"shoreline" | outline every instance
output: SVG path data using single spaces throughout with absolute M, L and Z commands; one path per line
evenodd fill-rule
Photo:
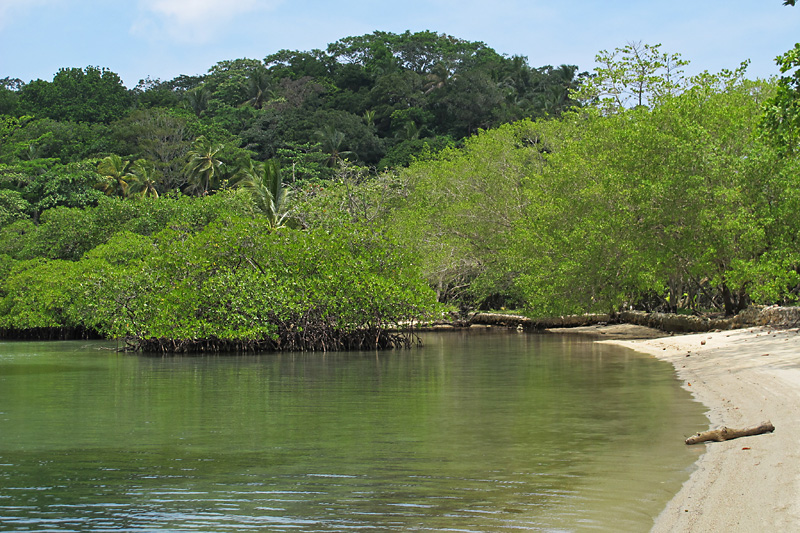
M 800 333 L 798 329 L 779 329 L 768 327 L 752 328 L 636 340 L 603 340 L 599 341 L 627 347 L 672 363 L 678 378 L 697 400 L 708 408 L 709 428 L 721 427 L 744 428 L 770 420 L 776 427 L 774 433 L 697 445 L 706 447 L 689 478 L 655 521 L 652 532 L 684 531 L 689 532 L 745 532 L 763 530 L 766 525 L 794 531 L 800 524 Z

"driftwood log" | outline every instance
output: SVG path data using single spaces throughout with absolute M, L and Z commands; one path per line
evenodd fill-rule
M 741 429 L 736 429 L 724 427 L 699 433 L 688 438 L 684 441 L 688 445 L 711 441 L 715 441 L 720 442 L 741 437 L 757 435 L 771 432 L 775 429 L 772 423 L 768 421 L 762 423 L 757 426 Z

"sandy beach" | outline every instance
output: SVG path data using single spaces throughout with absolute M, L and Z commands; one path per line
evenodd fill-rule
M 708 408 L 709 429 L 720 427 L 743 428 L 771 420 L 776 429 L 773 433 L 696 445 L 705 447 L 705 452 L 697 462 L 697 468 L 657 519 L 652 532 L 756 532 L 768 528 L 783 531 L 800 531 L 800 331 L 796 329 L 777 329 L 765 327 L 639 340 L 606 340 L 655 356 L 673 364 L 684 387 Z

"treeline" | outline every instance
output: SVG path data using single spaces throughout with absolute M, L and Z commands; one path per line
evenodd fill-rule
M 6 337 L 29 337 L 30 331 L 48 337 L 56 330 L 128 339 L 132 347 L 153 351 L 292 350 L 373 349 L 406 345 L 412 341 L 409 335 L 389 332 L 400 323 L 412 323 L 434 310 L 434 297 L 417 270 L 390 239 L 355 226 L 343 226 L 336 230 L 275 230 L 267 217 L 252 215 L 249 194 L 229 191 L 201 199 L 181 198 L 142 199 L 136 202 L 106 199 L 93 208 L 55 208 L 47 211 L 36 228 L 14 224 L 3 229 L 0 259 L 0 330 Z
M 683 78 L 680 56 L 664 54 L 656 47 L 633 45 L 599 55 L 595 75 L 573 95 L 588 104 L 555 120 L 523 121 L 471 137 L 462 150 L 447 150 L 434 160 L 416 163 L 403 174 L 408 187 L 408 200 L 392 215 L 390 225 L 408 245 L 421 250 L 424 271 L 442 301 L 464 301 L 469 306 L 520 307 L 537 316 L 633 309 L 734 314 L 750 304 L 796 303 L 800 289 L 800 176 L 797 157 L 781 142 L 776 142 L 763 115 L 776 107 L 776 81 L 752 81 L 745 78 L 746 63 L 734 71 Z
M 502 58 L 480 43 L 467 43 L 431 33 L 402 35 L 380 34 L 342 40 L 320 53 L 282 52 L 255 69 L 279 81 L 268 91 L 255 91 L 242 61 L 215 67 L 206 77 L 140 90 L 138 108 L 118 120 L 71 123 L 63 132 L 107 131 L 96 142 L 127 142 L 130 149 L 93 152 L 92 142 L 53 144 L 74 155 L 38 158 L 38 144 L 22 138 L 37 124 L 72 120 L 5 115 L 0 177 L 0 330 L 9 335 L 62 328 L 127 339 L 145 349 L 167 350 L 375 348 L 408 342 L 387 333 L 391 326 L 433 316 L 444 309 L 517 307 L 534 316 L 636 309 L 732 314 L 752 303 L 795 303 L 800 291 L 800 203 L 796 141 L 770 124 L 786 94 L 787 80 L 747 80 L 745 68 L 684 78 L 684 60 L 655 46 L 633 44 L 598 55 L 595 72 L 567 90 L 563 108 L 536 107 L 537 84 L 531 81 L 527 111 L 516 117 L 506 99 L 479 108 L 491 120 L 460 127 L 442 102 L 449 83 L 423 84 L 441 64 L 453 67 L 452 87 L 474 75 L 497 81 L 510 65 L 522 65 L 529 81 L 554 74 L 527 67 L 519 58 Z M 322 119 L 347 112 L 387 149 L 378 160 L 343 142 L 343 127 Z M 342 102 L 368 102 L 376 87 L 400 91 L 403 79 L 417 80 L 415 102 L 400 99 L 345 111 Z M 325 87 L 293 107 L 279 80 L 327 80 Z M 257 144 L 227 116 L 254 117 L 269 144 Z M 374 166 L 405 142 L 413 156 L 378 172 Z M 419 138 L 402 138 L 392 118 L 411 112 Z M 343 80 L 360 72 L 374 84 L 346 87 Z M 302 130 L 320 140 L 301 148 L 293 134 Z M 289 131 L 276 126 L 301 116 L 310 122 Z M 26 86 L 15 90 L 14 105 L 27 106 Z M 326 132 L 343 143 L 323 144 Z M 36 139 L 54 139 L 49 130 Z
M 225 60 L 211 67 L 205 75 L 181 76 L 169 81 L 146 79 L 129 91 L 112 70 L 95 67 L 61 69 L 51 81 L 6 78 L 0 86 L 0 160 L 7 190 L 12 173 L 18 190 L 46 172 L 86 172 L 86 165 L 113 154 L 131 162 L 142 159 L 152 165 L 153 186 L 159 194 L 175 190 L 197 194 L 184 170 L 187 156 L 200 136 L 217 149 L 216 155 L 223 164 L 210 188 L 219 189 L 247 162 L 275 159 L 291 171 L 293 183 L 332 178 L 337 163 L 343 159 L 378 170 L 406 165 L 414 158 L 458 143 L 478 131 L 526 117 L 555 116 L 574 103 L 568 96 L 581 80 L 574 66 L 530 68 L 525 57 L 504 57 L 483 43 L 466 41 L 428 31 L 399 34 L 381 32 L 342 39 L 323 50 L 301 51 L 282 50 L 263 59 Z M 35 204 L 37 191 L 25 192 L 24 199 Z M 40 211 L 41 205 L 28 205 L 29 210 Z M 23 204 L 7 207 L 15 213 Z
M 504 57 L 485 45 L 431 32 L 378 33 L 339 40 L 323 50 L 306 52 L 283 50 L 261 60 L 241 59 L 220 62 L 204 74 L 165 81 L 146 79 L 129 91 L 112 70 L 95 67 L 61 69 L 50 81 L 5 78 L 0 88 L 0 331 L 7 336 L 79 334 L 129 338 L 148 349 L 321 349 L 386 346 L 409 341 L 387 334 L 388 327 L 430 315 L 436 302 L 408 252 L 400 252 L 383 224 L 385 210 L 397 204 L 396 174 L 381 173 L 460 144 L 476 131 L 525 117 L 556 116 L 575 103 L 568 95 L 581 79 L 575 66 L 531 68 L 524 57 Z M 221 235 L 236 243 L 259 242 L 224 248 L 233 265 L 206 240 Z

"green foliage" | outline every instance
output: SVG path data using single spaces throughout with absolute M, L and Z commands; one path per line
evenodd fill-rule
M 80 123 L 71 121 L 58 121 L 47 118 L 32 120 L 28 117 L 22 117 L 19 121 L 19 127 L 0 144 L 0 159 L 8 162 L 29 161 L 37 159 L 52 158 L 57 159 L 64 164 L 78 162 L 115 149 L 117 145 L 111 137 L 109 127 L 103 124 Z
M 10 140 L 13 134 L 33 118 L 29 116 L 15 117 L 0 113 L 0 160 L 8 160 L 10 156 L 16 147 Z
M 5 86 L 0 85 L 0 115 L 15 116 L 20 113 L 20 109 L 19 98 L 17 92 L 12 90 Z
M 183 196 L 179 197 L 141 198 L 134 201 L 100 196 L 96 207 L 86 208 L 55 207 L 47 210 L 41 215 L 38 226 L 27 220 L 19 220 L 0 230 L 0 254 L 7 254 L 16 259 L 46 258 L 77 261 L 95 247 L 106 242 L 119 232 L 128 231 L 149 237 L 169 226 L 186 233 L 194 233 L 220 217 L 247 214 L 252 210 L 249 195 L 228 192 L 214 195 L 203 200 Z
M 97 69 L 62 69 L 51 82 L 18 83 L 7 79 L 0 94 L 0 134 L 0 275 L 0 327 L 15 327 L 13 313 L 21 313 L 20 327 L 91 327 L 111 336 L 241 339 L 269 339 L 297 347 L 335 342 L 322 331 L 370 330 L 432 309 L 429 285 L 440 301 L 487 307 L 521 306 L 538 315 L 614 310 L 627 305 L 661 309 L 715 307 L 730 313 L 750 302 L 791 302 L 800 294 L 800 201 L 796 191 L 800 46 L 778 58 L 783 76 L 776 84 L 746 81 L 743 69 L 683 78 L 681 57 L 638 42 L 598 55 L 599 66 L 591 77 L 568 65 L 531 68 L 523 56 L 503 57 L 486 45 L 431 32 L 376 33 L 339 40 L 325 50 L 277 52 L 262 61 L 247 59 L 219 62 L 204 75 L 161 82 L 146 79 L 129 94 L 111 71 Z M 288 221 L 289 185 L 293 189 L 291 227 L 274 230 Z M 58 287 L 47 276 L 60 276 L 70 286 Z M 100 182 L 110 197 L 94 188 Z
M 773 144 L 780 148 L 783 153 L 792 154 L 797 151 L 800 134 L 800 70 L 800 42 L 790 50 L 775 59 L 782 75 L 778 81 L 778 86 L 774 95 L 766 104 L 762 126 Z
M 0 228 L 5 226 L 16 220 L 28 218 L 31 208 L 30 204 L 24 198 L 21 192 L 7 189 L 0 189 Z
M 289 215 L 288 202 L 291 196 L 291 191 L 284 187 L 279 164 L 274 160 L 269 160 L 262 164 L 250 164 L 238 173 L 236 185 L 247 190 L 251 193 L 254 209 L 265 217 L 271 229 L 275 229 L 284 225 Z
M 294 198 L 293 219 L 302 227 L 334 229 L 346 224 L 354 224 L 372 228 L 376 231 L 384 226 L 392 211 L 404 203 L 407 193 L 407 184 L 395 173 L 387 171 L 374 176 L 361 167 L 345 163 L 336 168 L 335 179 L 322 186 L 318 184 L 308 184 L 300 189 Z M 405 252 L 412 255 L 412 249 Z
M 0 302 L 0 328 L 17 329 L 72 327 L 77 325 L 68 316 L 68 308 L 74 300 L 77 279 L 75 265 L 67 261 L 48 261 L 34 260 L 17 263 L 11 268 L 0 289 L 0 294 L 4 295 Z
M 420 318 L 432 310 L 432 296 L 414 267 L 404 259 L 395 245 L 380 236 L 351 227 L 336 231 L 299 232 L 290 230 L 272 232 L 267 220 L 232 217 L 214 221 L 197 232 L 188 233 L 181 228 L 169 227 L 152 238 L 121 231 L 76 262 L 36 261 L 15 263 L 0 287 L 0 327 L 16 328 L 72 326 L 87 326 L 111 337 L 132 336 L 143 338 L 250 340 L 273 339 L 277 345 L 328 331 L 344 333 L 362 330 L 375 332 L 398 321 Z
M 161 177 L 152 161 L 144 159 L 138 159 L 131 164 L 131 169 L 128 175 L 128 193 L 133 196 L 158 198 L 159 194 L 158 190 L 161 182 Z
M 120 153 L 135 159 L 143 158 L 153 162 L 160 175 L 160 184 L 163 191 L 173 191 L 184 186 L 186 178 L 183 172 L 187 154 L 192 148 L 191 144 L 195 137 L 189 119 L 176 110 L 157 109 L 137 110 L 124 119 L 117 122 L 112 125 L 115 138 L 118 139 Z
M 377 168 L 383 170 L 394 168 L 406 167 L 414 161 L 428 159 L 437 153 L 445 149 L 454 147 L 454 143 L 452 137 L 440 137 L 419 139 L 405 139 L 400 142 L 389 149 L 386 154 L 380 161 Z
M 773 93 L 770 84 L 743 80 L 739 71 L 696 77 L 680 96 L 661 95 L 654 107 L 620 108 L 609 114 L 591 108 L 565 115 L 558 121 L 522 122 L 490 131 L 470 139 L 462 150 L 445 150 L 435 160 L 413 164 L 404 174 L 412 187 L 408 204 L 396 213 L 393 226 L 407 246 L 420 251 L 422 269 L 442 300 L 465 299 L 479 305 L 525 305 L 536 315 L 612 310 L 649 301 L 669 309 L 687 294 L 685 305 L 697 305 L 698 300 L 732 314 L 754 297 L 763 302 L 794 295 L 798 266 L 796 250 L 797 206 L 795 162 L 784 160 L 760 140 L 756 129 L 762 104 Z
M 49 168 L 30 177 L 30 181 L 24 189 L 24 197 L 31 205 L 36 213 L 59 206 L 68 207 L 82 207 L 94 205 L 104 195 L 94 187 L 99 177 L 92 164 L 84 163 L 75 163 L 64 165 L 46 163 Z
M 24 86 L 20 91 L 21 104 L 28 112 L 58 120 L 69 120 L 79 122 L 91 122 L 108 123 L 123 116 L 129 109 L 131 102 L 130 96 L 117 74 L 107 69 L 89 66 L 84 69 L 78 68 L 60 69 L 51 82 L 36 80 Z
M 407 204 L 395 213 L 392 225 L 406 245 L 420 253 L 423 271 L 442 301 L 463 299 L 479 303 L 504 293 L 511 300 L 517 299 L 510 287 L 495 287 L 477 280 L 514 268 L 510 263 L 516 250 L 512 238 L 512 229 L 522 223 L 526 207 L 521 196 L 521 180 L 543 162 L 531 123 L 522 122 L 494 130 L 469 139 L 463 149 L 446 149 L 430 160 L 417 162 L 401 175 L 408 183 L 410 194 Z
M 320 151 L 318 144 L 304 143 L 286 143 L 285 147 L 276 149 L 276 159 L 280 160 L 280 165 L 285 168 L 291 168 L 291 174 L 290 183 L 294 184 L 299 182 L 308 183 L 313 183 L 331 176 L 331 171 L 325 164 L 328 158 L 324 153 Z
M 193 149 L 188 152 L 188 161 L 184 169 L 188 179 L 188 191 L 198 196 L 205 196 L 213 189 L 219 186 L 219 180 L 223 161 L 217 156 L 223 149 L 223 145 L 214 143 L 202 135 L 193 143 Z
M 134 107 L 141 109 L 164 108 L 175 107 L 179 105 L 180 100 L 180 96 L 171 83 L 167 82 L 163 82 L 159 79 L 152 79 L 148 76 L 144 79 L 140 80 L 136 87 L 131 92 L 132 99 L 134 103 Z
M 15 260 L 25 256 L 23 252 L 32 236 L 36 231 L 36 225 L 30 219 L 21 219 L 4 226 L 0 227 L 0 255 Z
M 115 154 L 111 154 L 99 162 L 97 168 L 97 173 L 100 175 L 101 179 L 97 186 L 107 194 L 113 196 L 125 197 L 128 193 L 128 174 L 127 169 L 130 162 Z
M 652 45 L 635 42 L 626 45 L 611 52 L 604 50 L 598 53 L 595 58 L 599 66 L 595 68 L 594 75 L 587 79 L 572 95 L 574 99 L 587 103 L 592 103 L 608 113 L 635 106 L 644 106 L 651 107 L 667 96 L 677 94 L 685 85 L 682 67 L 688 65 L 688 61 L 682 60 L 680 54 L 670 54 L 660 51 L 661 44 Z

